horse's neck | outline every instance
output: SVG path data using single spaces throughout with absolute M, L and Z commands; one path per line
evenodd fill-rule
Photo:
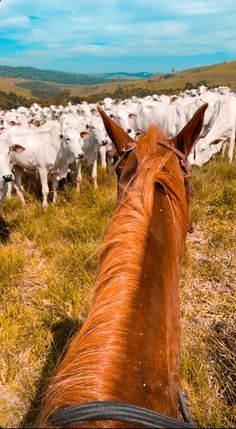
M 105 371 L 102 376 L 106 378 L 107 385 L 103 393 L 108 394 L 107 398 L 127 402 L 135 403 L 172 416 L 176 415 L 178 403 L 179 353 L 179 289 L 178 285 L 180 262 L 180 254 L 183 238 L 174 206 L 170 207 L 170 202 L 166 196 L 157 191 L 154 195 L 154 203 L 151 217 L 144 228 L 135 223 L 135 217 L 131 226 L 131 231 L 136 229 L 137 243 L 134 236 L 129 238 L 129 230 L 123 240 L 123 249 L 121 243 L 117 245 L 120 258 L 123 262 L 119 269 L 115 270 L 113 280 L 108 280 L 107 289 L 101 281 L 101 290 L 96 297 L 96 304 L 99 308 L 99 314 L 106 313 L 106 307 L 110 309 L 105 317 L 107 325 L 107 331 L 103 338 L 101 353 L 104 355 Z M 141 234 L 143 242 L 142 250 L 138 248 L 138 241 Z M 98 335 L 102 330 L 98 323 L 97 328 Z M 110 256 L 108 250 L 104 263 Z M 122 209 L 119 217 L 122 218 Z
M 146 315 L 145 328 L 146 342 L 144 339 L 144 353 L 143 370 L 147 378 L 145 382 L 147 391 L 145 398 L 147 402 L 146 406 L 172 416 L 177 412 L 178 400 L 179 356 L 179 339 L 180 335 L 179 322 L 180 318 L 179 311 L 179 275 L 183 238 L 180 225 L 178 225 L 178 217 L 174 206 L 170 207 L 170 202 L 166 196 L 156 192 L 154 197 L 153 212 L 147 235 L 146 250 L 144 256 L 142 272 L 142 287 L 140 299 L 142 299 L 144 311 Z
M 128 208 L 125 203 L 116 213 L 109 229 L 102 262 L 96 285 L 91 309 L 86 322 L 80 332 L 75 336 L 59 369 L 51 385 L 44 414 L 49 415 L 54 409 L 69 405 L 96 400 L 112 400 L 131 403 L 149 408 L 176 418 L 178 403 L 179 352 L 179 308 L 178 285 L 180 259 L 179 254 L 183 239 L 179 222 L 181 217 L 175 217 L 176 211 L 170 208 L 168 198 L 157 190 L 154 194 L 154 204 L 150 215 L 145 216 L 142 200 L 136 206 L 136 210 L 132 210 L 132 200 Z

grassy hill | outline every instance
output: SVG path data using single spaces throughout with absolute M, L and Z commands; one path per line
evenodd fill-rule
M 225 85 L 230 87 L 235 90 L 236 86 L 236 61 L 231 61 L 231 62 L 213 65 L 205 67 L 199 67 L 185 70 L 177 72 L 171 76 L 167 79 L 161 76 L 158 76 L 149 80 L 149 84 L 148 88 L 150 89 L 158 84 L 158 90 L 174 89 L 181 90 L 185 88 L 186 84 L 190 84 L 197 88 L 200 84 L 204 84 L 209 87 L 213 87 L 221 85 Z
M 84 74 L 63 72 L 48 70 L 43 70 L 31 67 L 19 67 L 1 66 L 0 64 L 0 76 L 3 77 L 17 78 L 28 79 L 38 81 L 42 81 L 53 82 L 61 84 L 71 84 L 69 85 L 78 84 L 93 84 L 100 83 L 113 80 L 122 80 L 138 78 L 140 79 L 150 77 L 154 75 L 146 72 L 134 73 L 129 73 L 123 72 L 94 74 L 96 73 L 88 74 Z
M 170 94 L 178 92 L 186 88 L 197 87 L 203 84 L 209 87 L 214 87 L 220 85 L 226 85 L 236 90 L 236 61 L 232 61 L 227 63 L 213 65 L 205 67 L 199 67 L 177 72 L 173 74 L 157 75 L 147 75 L 143 72 L 137 75 L 124 73 L 112 74 L 108 73 L 101 75 L 83 75 L 37 70 L 39 69 L 21 67 L 17 68 L 0 66 L 0 75 L 4 72 L 6 76 L 10 72 L 12 77 L 0 77 L 0 91 L 7 93 L 12 92 L 18 96 L 25 97 L 25 103 L 29 103 L 37 100 L 42 104 L 58 103 L 65 104 L 70 100 L 73 102 L 84 100 L 95 102 L 102 99 L 107 96 L 118 98 L 125 98 L 133 95 L 142 96 L 155 93 L 159 94 L 164 93 Z M 0 108 L 5 107 L 5 103 L 0 96 Z M 107 81 L 101 83 L 102 79 Z
M 96 75 L 87 75 L 83 74 L 69 73 L 47 70 L 41 70 L 36 68 L 30 67 L 20 67 L 0 66 L 0 76 L 5 77 L 18 78 L 34 80 L 39 81 L 48 81 L 57 83 L 68 84 L 79 84 L 100 83 L 106 81 L 106 79 L 104 76 L 103 78 Z

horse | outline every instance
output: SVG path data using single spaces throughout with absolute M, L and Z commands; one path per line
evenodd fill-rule
M 118 156 L 118 161 L 115 167 L 117 174 L 117 203 L 114 214 L 108 224 L 104 241 L 102 245 L 98 273 L 92 292 L 90 309 L 86 320 L 80 331 L 73 337 L 61 362 L 50 382 L 39 416 L 36 422 L 36 427 L 58 427 L 50 418 L 55 411 L 94 401 L 115 401 L 119 403 L 131 404 L 177 419 L 179 415 L 180 341 L 180 321 L 179 284 L 181 261 L 183 256 L 188 225 L 189 191 L 189 171 L 187 157 L 200 134 L 207 103 L 200 107 L 178 135 L 169 139 L 161 128 L 154 124 L 150 126 L 147 132 L 135 141 L 98 106 L 99 111 L 108 134 L 115 146 Z M 107 422 L 96 420 L 83 423 L 72 423 L 68 427 L 141 427 L 133 423 L 124 423 L 111 419 Z

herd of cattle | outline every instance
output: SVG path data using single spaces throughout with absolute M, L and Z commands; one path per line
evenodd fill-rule
M 39 176 L 42 189 L 43 201 L 43 206 L 47 206 L 49 190 L 48 182 L 49 176 L 52 184 L 53 202 L 56 203 L 58 184 L 59 180 L 66 177 L 70 171 L 79 192 L 82 178 L 83 164 L 90 166 L 94 187 L 97 188 L 97 165 L 99 161 L 104 170 L 112 161 L 115 150 L 106 132 L 96 105 L 84 102 L 75 105 L 42 107 L 35 103 L 29 108 L 21 107 L 8 111 L 0 110 L 0 208 L 6 196 L 10 196 L 13 183 L 17 194 L 24 205 L 25 203 L 21 181 L 23 173 L 29 171 L 35 171 Z M 209 161 L 214 154 L 220 152 L 227 153 L 228 160 L 232 162 L 235 141 L 236 123 L 236 95 L 227 87 L 218 87 L 210 90 L 202 86 L 197 89 L 187 90 L 175 96 L 159 95 L 147 96 L 143 98 L 134 97 L 124 100 L 114 100 L 106 97 L 101 103 L 105 112 L 135 140 L 141 134 L 146 132 L 149 125 L 155 123 L 162 127 L 168 136 L 173 137 L 179 132 L 203 103 L 208 103 L 201 135 L 189 157 L 190 163 L 199 166 Z

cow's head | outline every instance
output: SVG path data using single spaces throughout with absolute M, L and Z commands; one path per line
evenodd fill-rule
M 91 136 L 93 137 L 93 141 L 95 145 L 99 147 L 101 146 L 105 146 L 108 144 L 109 140 L 107 133 L 104 126 L 103 122 L 100 117 L 98 118 L 93 118 L 92 122 L 91 123 Z
M 75 129 L 68 127 L 63 130 L 63 133 L 60 134 L 60 138 L 62 139 L 65 146 L 68 151 L 73 155 L 75 159 L 83 159 L 84 157 L 84 153 L 82 148 L 83 144 L 83 140 L 80 135 Z
M 0 142 L 0 188 L 4 187 L 4 184 L 13 180 L 14 178 L 11 165 L 11 153 L 16 152 L 14 153 L 19 153 L 25 150 L 25 148 L 20 145 L 16 144 L 12 145 L 9 148 L 4 142 Z

